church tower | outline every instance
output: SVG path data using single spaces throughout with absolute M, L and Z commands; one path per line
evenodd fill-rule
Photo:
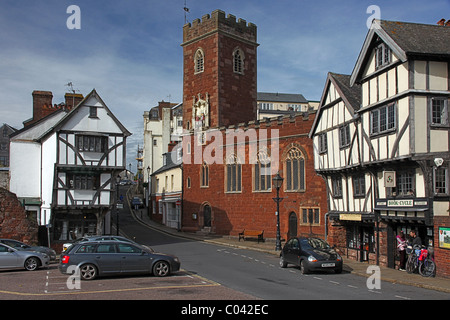
M 197 19 L 183 27 L 183 57 L 184 61 L 183 98 L 183 128 L 188 130 L 195 129 L 199 130 L 230 125 L 255 120 L 257 115 L 257 28 L 255 24 L 249 23 L 230 14 L 226 17 L 224 11 L 216 10 L 210 14 L 204 15 L 201 20 Z

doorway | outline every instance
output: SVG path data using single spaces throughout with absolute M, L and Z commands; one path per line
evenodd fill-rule
M 205 205 L 203 208 L 203 227 L 211 227 L 211 207 L 209 205 Z
M 298 222 L 297 216 L 295 212 L 291 212 L 289 216 L 289 224 L 288 235 L 288 239 L 292 238 L 297 237 L 298 232 L 297 228 Z

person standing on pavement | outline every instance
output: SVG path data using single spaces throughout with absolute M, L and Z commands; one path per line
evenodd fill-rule
M 421 239 L 417 234 L 415 230 L 411 230 L 409 236 L 410 234 L 411 240 L 410 239 L 413 249 L 416 245 L 420 247 L 422 246 L 422 242 Z
M 399 253 L 400 259 L 400 263 L 399 270 L 401 271 L 405 271 L 406 255 L 406 240 L 403 231 L 400 231 L 400 234 L 396 236 L 397 244 L 397 249 Z

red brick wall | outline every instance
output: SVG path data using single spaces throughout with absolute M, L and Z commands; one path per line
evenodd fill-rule
M 436 265 L 436 276 L 450 277 L 450 250 L 448 249 L 439 248 L 439 227 L 450 227 L 450 217 L 438 216 L 434 216 L 434 254 Z
M 18 240 L 30 244 L 37 244 L 38 240 L 38 229 L 37 222 L 33 219 L 28 219 L 25 210 L 20 203 L 15 194 L 12 193 L 0 187 L 0 238 L 8 238 Z
M 225 18 L 225 13 L 220 11 L 214 11 L 211 16 L 207 15 L 202 21 L 196 20 L 190 25 L 186 25 L 183 30 L 183 59 L 184 64 L 183 95 L 183 125 L 186 129 L 186 123 L 192 120 L 192 113 L 193 97 L 200 93 L 203 100 L 208 92 L 210 101 L 210 127 L 226 126 L 256 119 L 257 80 L 256 75 L 257 66 L 256 49 L 256 26 L 249 26 L 245 23 L 237 23 L 234 17 Z M 244 63 L 245 69 L 243 74 L 237 74 L 233 72 L 233 51 L 238 47 L 243 51 L 245 56 Z M 194 55 L 200 47 L 204 54 L 204 71 L 198 74 L 194 73 Z
M 226 164 L 209 164 L 209 187 L 200 187 L 200 180 L 201 164 L 194 164 L 195 151 L 193 146 L 191 155 L 186 155 L 183 164 L 183 177 L 185 181 L 183 212 L 183 229 L 193 231 L 198 230 L 203 226 L 201 214 L 205 203 L 212 207 L 212 232 L 235 236 L 244 229 L 264 230 L 266 238 L 276 238 L 276 203 L 272 198 L 276 197 L 276 191 L 264 192 L 253 192 L 253 164 L 249 164 L 248 158 L 249 152 L 249 143 L 245 147 L 246 160 L 242 167 L 242 191 L 238 193 L 226 193 Z M 292 119 L 284 118 L 281 122 L 274 120 L 267 124 L 263 122 L 259 125 L 249 125 L 248 130 L 256 128 L 259 137 L 259 129 L 279 129 L 279 146 L 280 172 L 283 177 L 283 154 L 294 144 L 300 145 L 305 152 L 306 159 L 305 164 L 306 192 L 284 192 L 284 187 L 280 191 L 280 197 L 284 198 L 280 205 L 280 227 L 282 237 L 287 239 L 289 214 L 295 212 L 300 223 L 301 216 L 300 207 L 312 207 L 320 209 L 320 226 L 304 225 L 298 224 L 298 234 L 313 235 L 324 237 L 325 232 L 324 223 L 324 215 L 327 211 L 327 203 L 324 180 L 314 172 L 312 141 L 307 136 L 314 119 L 314 113 L 305 118 L 300 115 Z M 191 188 L 186 188 L 188 177 L 191 182 Z M 197 214 L 197 221 L 192 218 L 193 214 Z M 192 146 L 196 143 L 191 135 Z M 267 146 L 270 152 L 270 142 Z M 206 146 L 202 146 L 204 151 Z

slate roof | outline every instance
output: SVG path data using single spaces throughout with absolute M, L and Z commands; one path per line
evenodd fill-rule
M 397 44 L 406 54 L 431 55 L 440 55 L 450 57 L 450 27 L 446 26 L 424 24 L 381 20 L 379 22 L 382 28 Z
M 350 105 L 354 110 L 354 111 L 358 111 L 361 105 L 361 87 L 359 84 L 355 84 L 352 86 L 350 86 L 350 80 L 351 76 L 349 75 L 333 73 L 329 72 L 330 76 L 334 79 L 335 83 L 339 88 L 342 92 L 343 96 L 342 98 L 347 100 Z
M 260 101 L 277 102 L 296 103 L 308 103 L 308 100 L 301 94 L 294 94 L 278 93 L 258 92 L 257 95 L 257 100 Z
M 446 60 L 450 59 L 450 26 L 445 26 L 405 22 L 381 20 L 374 20 L 370 29 L 367 35 L 353 71 L 350 81 L 351 85 L 359 81 L 364 68 L 376 43 L 378 38 L 388 45 L 395 55 L 403 62 L 407 61 L 408 57 L 425 59 L 428 58 L 442 59 Z

